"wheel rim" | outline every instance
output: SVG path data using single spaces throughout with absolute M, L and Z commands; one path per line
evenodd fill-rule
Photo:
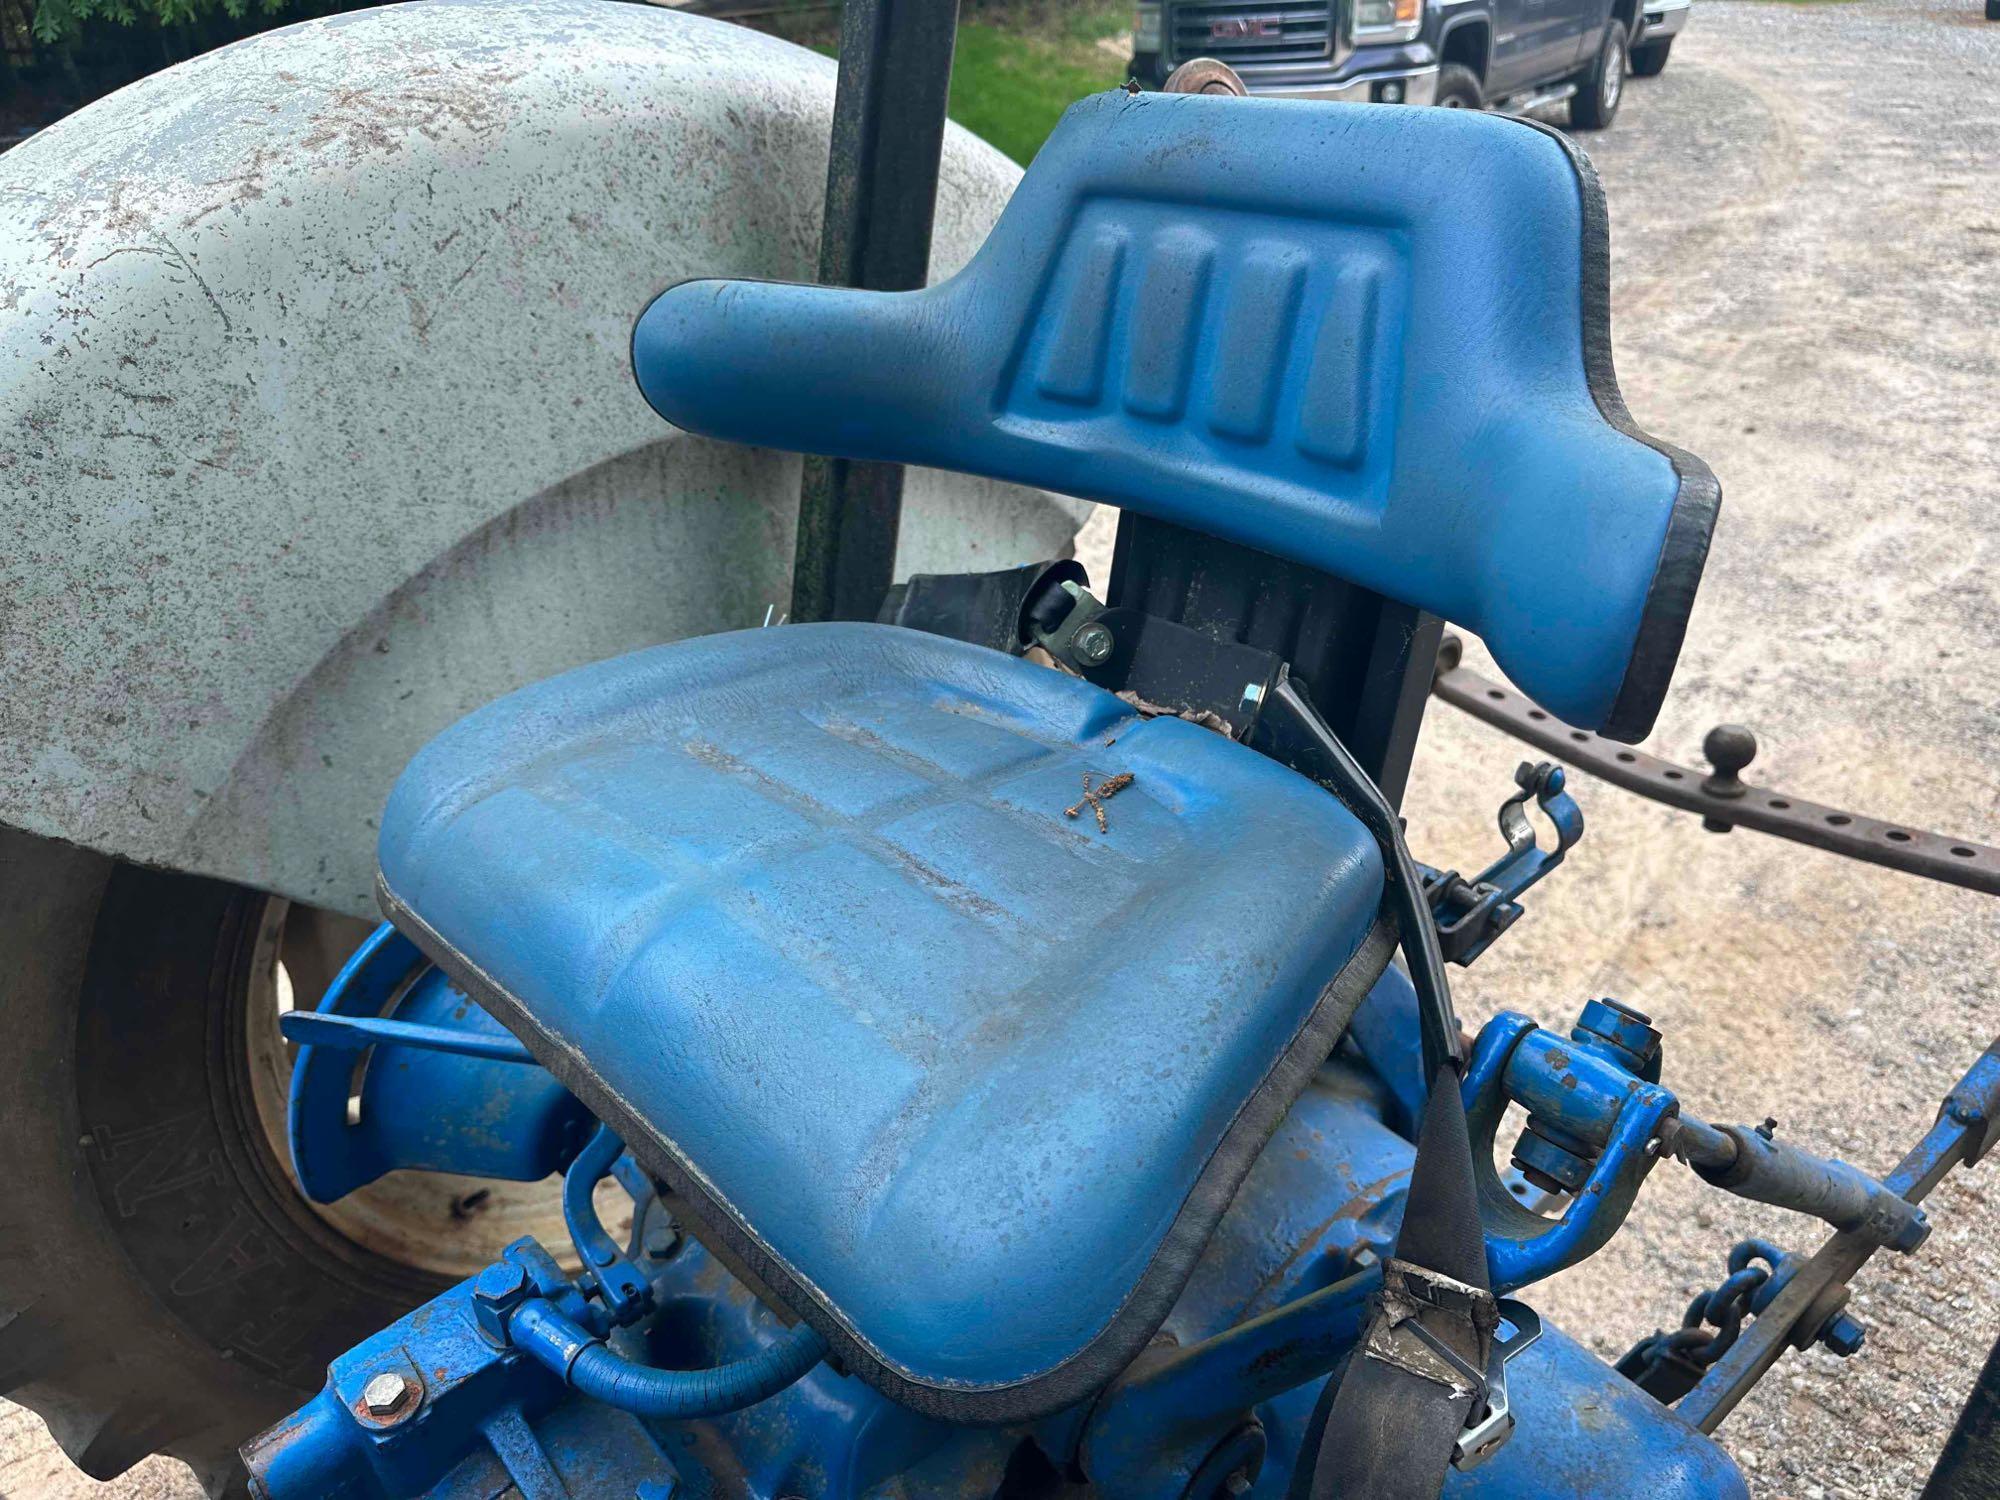
M 1442 107 L 1450 109 L 1462 109 L 1466 107 L 1464 100 L 1455 94 L 1446 96 L 1443 100 L 1439 101 Z
M 508 1243 L 530 1234 L 562 1258 L 571 1252 L 561 1212 L 559 1176 L 536 1183 L 506 1182 L 419 1171 L 397 1171 L 328 1205 L 297 1196 L 321 1221 L 359 1248 L 410 1268 L 451 1279 L 466 1278 L 497 1258 Z M 244 1015 L 244 1043 L 256 1116 L 266 1142 L 291 1186 L 287 1101 L 296 1049 L 280 1033 L 277 1020 L 287 1009 L 315 1006 L 344 961 L 372 929 L 369 924 L 272 897 L 260 917 Z M 598 1206 L 609 1228 L 620 1237 L 629 1223 L 629 1203 L 614 1191 Z
M 1600 102 L 1606 114 L 1615 108 L 1621 95 L 1626 59 L 1626 46 L 1622 37 L 1614 30 L 1607 52 L 1606 64 L 1600 84 Z

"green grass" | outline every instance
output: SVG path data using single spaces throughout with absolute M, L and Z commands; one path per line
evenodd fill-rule
M 1082 96 L 1123 84 L 1128 70 L 1123 48 L 1117 55 L 1097 44 L 1104 39 L 1120 37 L 1130 27 L 1132 7 L 1128 0 L 974 0 L 966 5 L 958 33 L 948 107 L 951 118 L 1025 166 L 1069 105 Z M 767 28 L 830 55 L 837 54 L 837 23 L 820 12 L 790 20 L 783 18 L 767 23 Z
M 1015 7 L 1011 13 L 992 13 L 960 25 L 948 106 L 950 117 L 1024 166 L 1033 156 L 1065 110 L 1077 98 L 1123 84 L 1127 71 L 1125 61 L 1096 44 L 1102 39 L 1119 36 L 1130 26 L 1131 4 L 1086 0 L 1082 3 Z

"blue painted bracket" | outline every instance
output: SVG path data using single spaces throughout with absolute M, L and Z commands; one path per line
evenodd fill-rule
M 674 1495 L 680 1476 L 655 1435 L 638 1419 L 601 1402 L 567 1393 L 562 1379 L 534 1360 L 482 1334 L 475 1312 L 475 1282 L 466 1280 L 332 1361 L 324 1390 L 296 1413 L 246 1444 L 243 1451 L 256 1493 L 292 1500 L 327 1497 L 423 1496 L 427 1500 L 480 1500 L 516 1490 L 526 1500 L 563 1500 L 586 1495 Z M 553 1260 L 530 1240 L 511 1245 L 503 1262 L 555 1303 L 583 1316 L 580 1300 Z M 370 1397 L 383 1380 L 404 1393 L 393 1407 Z
M 331 1203 L 393 1170 L 408 1168 L 532 1182 L 561 1169 L 576 1155 L 596 1123 L 589 1113 L 494 1020 L 450 984 L 407 939 L 385 924 L 351 958 L 314 1012 L 295 1013 L 280 1020 L 284 1035 L 300 1044 L 291 1085 L 288 1123 L 294 1171 L 308 1198 Z
M 1518 898 L 1561 864 L 1585 832 L 1581 808 L 1567 792 L 1565 770 L 1552 763 L 1523 763 L 1514 774 L 1518 790 L 1502 803 L 1496 816 L 1507 851 L 1468 882 L 1454 871 L 1441 872 L 1420 865 L 1439 934 L 1440 949 L 1447 960 L 1468 967 L 1524 914 Z M 1551 849 L 1541 848 L 1525 805 L 1533 799 L 1550 822 L 1557 840 Z
M 1493 1292 L 1509 1293 L 1588 1258 L 1617 1232 L 1656 1158 L 1646 1150 L 1664 1118 L 1679 1108 L 1673 1092 L 1639 1077 L 1600 1054 L 1539 1026 L 1522 1014 L 1504 1011 L 1481 1029 L 1463 1086 Z M 1519 1102 L 1534 1115 L 1554 1122 L 1598 1154 L 1560 1219 L 1551 1220 L 1526 1208 L 1515 1198 L 1494 1164 L 1495 1140 L 1509 1102 Z
M 651 1285 L 606 1231 L 592 1201 L 596 1185 L 628 1160 L 623 1143 L 609 1126 L 600 1125 L 590 1142 L 566 1170 L 563 1191 L 563 1210 L 567 1229 L 591 1281 L 603 1299 L 613 1323 L 629 1323 L 652 1305 Z M 618 1174 L 642 1212 L 634 1214 L 637 1224 L 652 1193 L 651 1183 L 627 1173 Z M 640 1191 L 631 1191 L 635 1181 Z

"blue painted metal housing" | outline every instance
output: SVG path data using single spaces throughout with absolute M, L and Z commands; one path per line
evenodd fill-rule
M 1388 1122 L 1402 1107 L 1377 1071 L 1351 1043 L 1317 1076 L 1282 1122 L 1216 1229 L 1165 1326 L 1180 1350 L 1195 1354 L 1196 1380 L 1158 1382 L 1132 1402 L 1125 1381 L 1107 1397 L 1025 1427 L 962 1427 L 924 1416 L 825 1366 L 750 1408 L 681 1422 L 642 1422 L 570 1393 L 545 1366 L 478 1332 L 477 1283 L 469 1281 L 335 1362 L 327 1392 L 246 1449 L 258 1482 L 273 1500 L 354 1496 L 468 1500 L 506 1473 L 530 1500 L 557 1495 L 553 1475 L 575 1496 L 778 1497 L 989 1496 L 1028 1443 L 1053 1467 L 1080 1462 L 1105 1500 L 1175 1493 L 1218 1438 L 1254 1415 L 1269 1450 L 1253 1496 L 1282 1497 L 1322 1382 L 1305 1367 L 1332 1368 L 1359 1332 L 1374 1266 L 1395 1242 L 1413 1150 Z M 1481 1469 L 1452 1476 L 1446 1494 L 1493 1500 L 1732 1500 L 1746 1491 L 1721 1450 L 1553 1328 L 1511 1367 L 1518 1426 L 1512 1441 Z M 645 1278 L 649 1309 L 631 1331 L 611 1334 L 619 1353 L 667 1370 L 721 1367 L 775 1347 L 782 1325 L 699 1244 L 652 1232 L 658 1209 L 642 1214 L 631 1262 Z M 520 1246 L 508 1257 L 584 1330 L 610 1331 L 612 1297 L 584 1298 L 546 1256 Z M 369 1421 L 360 1395 L 371 1377 L 394 1368 L 424 1381 L 425 1407 L 406 1424 Z M 1408 984 L 1392 969 L 1365 1008 L 1395 1014 Z M 593 1215 L 578 1222 L 588 1261 L 606 1263 Z M 586 1152 L 571 1176 L 593 1181 L 605 1164 Z

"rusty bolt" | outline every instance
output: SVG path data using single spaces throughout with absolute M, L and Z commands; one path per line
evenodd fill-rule
M 368 1415 L 378 1420 L 400 1420 L 414 1405 L 414 1397 L 418 1394 L 416 1383 L 407 1376 L 397 1372 L 382 1372 L 370 1378 L 362 1391 L 362 1401 Z

